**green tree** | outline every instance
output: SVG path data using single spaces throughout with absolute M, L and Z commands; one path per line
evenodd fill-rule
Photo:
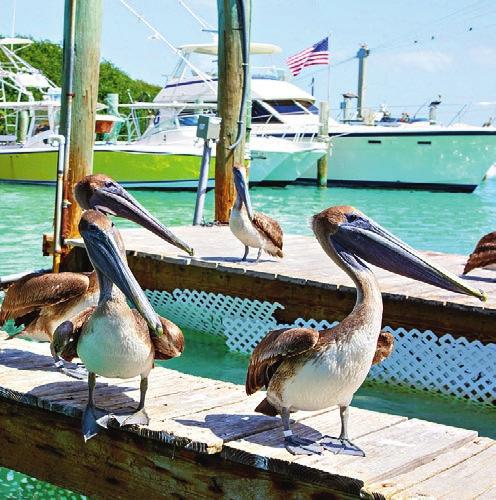
M 151 101 L 155 95 L 159 92 L 160 86 L 151 84 L 140 80 L 134 80 L 126 73 L 109 61 L 103 60 L 100 66 L 99 101 L 102 102 L 106 94 L 111 93 L 118 93 L 120 102 L 125 103 L 129 103 L 128 89 L 133 99 L 137 101 Z M 54 82 L 57 86 L 61 86 L 62 66 L 62 49 L 61 45 L 47 40 L 35 41 L 31 44 L 19 51 L 19 55 L 30 64 L 38 69 L 48 78 Z M 6 58 L 0 52 L 0 62 Z

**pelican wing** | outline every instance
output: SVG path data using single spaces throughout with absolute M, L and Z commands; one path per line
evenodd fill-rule
M 281 256 L 282 258 L 283 238 L 283 233 L 279 223 L 275 220 L 264 214 L 259 212 L 255 212 L 254 216 L 252 221 L 255 227 L 267 237 L 277 248 L 281 250 Z
M 155 349 L 155 359 L 163 359 L 161 360 L 169 359 L 180 356 L 184 349 L 184 337 L 180 328 L 172 322 L 163 317 L 159 317 L 163 328 L 163 334 L 159 337 L 153 336 L 152 339 Z
M 61 323 L 56 329 L 53 336 L 53 345 L 55 352 L 61 356 L 65 360 L 69 362 L 74 358 L 77 357 L 77 345 L 83 326 L 93 313 L 96 307 L 92 306 L 82 311 L 74 317 Z
M 378 338 L 376 351 L 373 358 L 372 365 L 379 364 L 385 359 L 389 357 L 393 351 L 394 347 L 394 336 L 389 332 L 385 331 L 381 331 Z
M 268 384 L 280 363 L 286 358 L 298 355 L 314 347 L 317 343 L 319 339 L 319 332 L 315 330 L 307 328 L 286 328 L 269 332 L 260 342 L 253 351 L 248 369 L 246 380 L 246 391 L 248 395 L 252 394 Z
M 33 274 L 29 275 L 14 283 L 9 287 L 5 296 L 0 313 L 0 325 L 9 319 L 13 319 L 28 315 L 38 309 L 67 301 L 86 292 L 89 286 L 90 278 L 85 274 L 65 272 L 66 273 Z
M 484 267 L 485 266 L 496 263 L 496 231 L 483 236 L 477 244 L 476 247 L 469 257 L 464 269 L 463 274 L 466 274 L 476 268 Z
M 184 337 L 182 332 L 179 327 L 172 322 L 160 316 L 158 316 L 163 328 L 163 334 L 159 337 L 150 334 L 148 326 L 146 322 L 139 312 L 135 308 L 132 311 L 136 320 L 139 330 L 144 333 L 153 344 L 155 352 L 155 359 L 165 360 L 180 356 L 184 349 Z

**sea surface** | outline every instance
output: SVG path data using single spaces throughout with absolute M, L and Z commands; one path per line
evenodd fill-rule
M 482 235 L 496 229 L 496 177 L 486 180 L 473 194 L 436 193 L 421 191 L 330 188 L 326 189 L 298 186 L 282 188 L 256 188 L 251 191 L 253 207 L 278 219 L 287 233 L 312 235 L 308 220 L 313 214 L 331 205 L 353 205 L 416 248 L 463 254 L 468 254 Z M 54 189 L 50 187 L 18 186 L 0 183 L 0 276 L 30 269 L 50 266 L 51 259 L 41 256 L 41 234 L 52 231 Z M 496 438 L 496 411 L 467 402 L 415 392 L 401 390 L 367 383 L 357 393 L 353 402 L 354 406 L 395 414 L 421 418 L 449 425 L 475 429 L 482 435 Z M 248 356 L 230 353 L 219 338 L 193 332 L 186 332 L 188 348 L 182 357 L 167 362 L 165 366 L 187 373 L 244 384 Z M 133 191 L 136 198 L 164 223 L 171 226 L 192 223 L 195 193 L 176 193 Z M 19 499 L 78 499 L 84 497 L 16 472 L 0 468 L 0 498 Z M 206 222 L 213 220 L 213 191 L 207 194 L 205 217 Z M 132 223 L 116 219 L 117 227 L 133 227 Z M 209 352 L 208 361 L 203 354 Z

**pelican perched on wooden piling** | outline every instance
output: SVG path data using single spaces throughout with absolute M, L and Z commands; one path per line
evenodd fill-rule
M 89 439 L 98 432 L 97 420 L 107 413 L 95 407 L 94 394 L 96 375 L 112 378 L 116 377 L 126 379 L 137 376 L 141 377 L 139 406 L 136 413 L 115 417 L 121 425 L 139 424 L 147 425 L 148 418 L 144 409 L 148 375 L 153 366 L 154 358 L 168 359 L 181 355 L 184 345 L 183 333 L 175 324 L 156 314 L 127 265 L 124 247 L 118 231 L 110 220 L 98 211 L 88 210 L 83 215 L 78 228 L 85 242 L 89 257 L 95 269 L 99 285 L 99 297 L 98 304 L 83 311 L 70 320 L 64 322 L 58 326 L 54 333 L 53 343 L 55 352 L 66 360 L 70 360 L 77 355 L 85 364 L 88 370 L 89 399 L 84 413 L 82 426 L 85 439 Z M 125 299 L 130 301 L 137 309 L 131 310 Z
M 237 194 L 235 202 L 230 215 L 229 226 L 232 232 L 245 246 L 245 251 L 241 260 L 243 261 L 247 259 L 250 247 L 259 249 L 256 262 L 260 259 L 262 251 L 267 252 L 270 256 L 283 257 L 282 246 L 283 248 L 283 232 L 278 222 L 264 214 L 259 212 L 254 212 L 251 203 L 246 176 L 246 172 L 244 166 L 234 166 L 233 170 L 234 182 Z
M 457 277 L 428 262 L 421 255 L 355 208 L 347 206 L 337 206 L 323 211 L 313 217 L 312 226 L 318 241 L 331 260 L 350 276 L 357 288 L 357 300 L 352 312 L 335 327 L 319 331 L 309 328 L 289 328 L 269 332 L 254 349 L 247 372 L 246 385 L 247 394 L 251 394 L 265 386 L 268 394 L 255 410 L 268 415 L 281 415 L 284 427 L 285 446 L 292 454 L 320 454 L 325 448 L 332 452 L 363 456 L 364 452 L 348 439 L 348 408 L 354 394 L 363 382 L 376 355 L 382 318 L 382 297 L 376 278 L 366 262 L 398 274 L 454 292 L 475 296 L 482 300 L 486 298 L 483 292 L 473 288 Z M 320 410 L 335 405 L 340 406 L 341 432 L 338 438 L 325 436 L 316 442 L 292 435 L 289 417 L 291 412 L 299 410 Z
M 0 326 L 12 318 L 17 326 L 25 325 L 24 330 L 17 335 L 21 337 L 42 341 L 51 341 L 54 330 L 59 324 L 91 306 L 95 306 L 98 302 L 99 292 L 98 280 L 95 273 L 81 273 L 64 272 L 60 273 L 37 273 L 26 276 L 11 285 L 7 290 L 0 312 Z M 104 214 L 113 215 L 129 219 L 141 225 L 166 241 L 192 255 L 193 249 L 175 235 L 154 217 L 133 197 L 119 184 L 105 174 L 88 175 L 76 185 L 74 192 L 76 199 L 84 210 L 95 209 Z M 56 367 L 70 376 L 77 378 L 85 377 L 85 373 L 78 368 L 67 368 L 51 347 Z

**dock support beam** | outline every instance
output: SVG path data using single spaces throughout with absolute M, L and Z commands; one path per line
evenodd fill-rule
M 68 207 L 63 222 L 63 239 L 78 237 L 78 225 L 81 214 L 81 210 L 73 196 L 74 185 L 85 176 L 92 173 L 96 107 L 98 94 L 102 13 L 103 0 L 86 0 L 82 2 L 74 2 L 74 0 L 66 0 L 64 39 L 64 57 L 61 128 L 60 133 L 65 136 L 69 133 L 68 163 L 64 187 L 64 198 Z M 73 68 L 73 78 L 72 93 L 69 85 L 71 64 L 69 63 L 70 47 L 71 19 L 69 14 L 71 9 L 76 8 L 74 24 L 74 32 L 75 54 Z M 72 99 L 72 115 L 70 125 L 67 118 L 67 99 Z
M 329 103 L 325 101 L 321 101 L 319 107 L 320 112 L 319 115 L 319 139 L 323 142 L 325 142 L 326 148 L 326 153 L 318 160 L 317 167 L 317 183 L 318 187 L 327 187 L 328 171 L 329 147 Z
M 215 186 L 215 220 L 221 223 L 227 223 L 235 197 L 232 175 L 232 169 L 234 165 L 243 165 L 245 156 L 245 137 L 246 118 L 243 128 L 241 141 L 231 150 L 231 146 L 235 143 L 238 133 L 238 124 L 243 91 L 242 42 L 243 37 L 239 20 L 239 12 L 240 0 L 217 0 L 218 15 L 218 113 L 222 120 L 219 140 L 216 149 Z M 246 20 L 250 18 L 250 0 L 244 0 Z M 246 37 L 249 41 L 249 33 Z M 248 78 L 246 85 L 250 83 Z M 246 117 L 246 109 L 243 114 Z

